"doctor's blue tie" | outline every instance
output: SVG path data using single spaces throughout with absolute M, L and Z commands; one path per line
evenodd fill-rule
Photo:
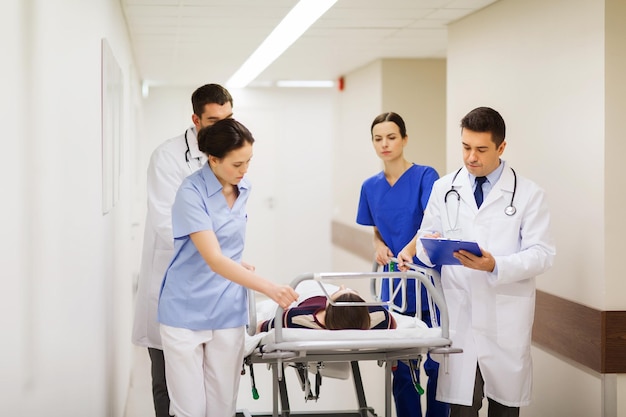
M 483 202 L 483 191 L 482 187 L 483 183 L 487 180 L 487 177 L 483 176 L 481 177 L 476 177 L 476 186 L 474 192 L 476 203 L 479 209 Z

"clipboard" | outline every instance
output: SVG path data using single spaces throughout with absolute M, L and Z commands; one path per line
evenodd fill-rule
M 482 256 L 482 253 L 477 243 L 473 241 L 465 241 L 442 238 L 420 238 L 421 242 L 427 253 L 432 263 L 436 265 L 461 265 L 459 260 L 457 260 L 452 253 L 460 250 L 465 250 L 477 256 Z

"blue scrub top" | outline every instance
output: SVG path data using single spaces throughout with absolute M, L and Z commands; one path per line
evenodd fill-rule
M 411 241 L 420 227 L 425 209 L 434 183 L 440 177 L 433 167 L 413 164 L 397 181 L 392 188 L 385 176 L 383 171 L 363 181 L 356 219 L 358 224 L 377 227 L 383 240 L 395 256 Z M 409 286 L 407 296 L 409 309 L 407 313 L 415 313 L 415 286 Z M 381 295 L 385 301 L 389 300 L 388 286 L 384 283 Z M 422 309 L 427 310 L 426 290 L 422 288 Z M 415 256 L 412 263 L 423 265 Z M 394 302 L 400 306 L 399 296 Z
M 197 250 L 189 236 L 192 233 L 211 229 L 216 235 L 223 254 L 239 263 L 244 249 L 245 231 L 247 218 L 246 205 L 251 186 L 245 178 L 238 184 L 239 194 L 232 208 L 229 208 L 222 192 L 222 186 L 206 163 L 202 168 L 185 179 L 178 190 L 172 209 L 172 224 L 174 239 L 174 256 L 165 274 L 161 287 L 158 311 L 158 321 L 166 325 L 194 330 L 212 330 L 239 327 L 247 324 L 248 318 L 246 288 L 227 279 L 213 272 Z

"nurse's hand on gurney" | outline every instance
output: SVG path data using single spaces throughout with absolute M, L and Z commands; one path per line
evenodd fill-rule
M 375 259 L 378 265 L 382 266 L 388 264 L 390 260 L 389 258 L 394 256 L 392 252 L 387 245 L 386 245 L 376 227 L 374 227 L 374 239 Z
M 267 293 L 265 294 L 273 300 L 280 306 L 283 308 L 289 307 L 292 303 L 298 299 L 298 293 L 292 288 L 288 285 L 276 285 L 276 286 L 271 293 Z
M 298 299 L 298 295 L 295 290 L 291 287 L 287 285 L 279 285 L 269 282 L 268 283 L 270 284 L 268 290 L 262 290 L 261 292 L 270 298 L 280 306 L 284 309 L 288 308 L 290 305 Z
M 298 294 L 289 286 L 283 285 L 277 287 L 274 291 L 275 295 L 265 294 L 282 307 L 285 308 L 290 305 L 297 300 Z M 241 261 L 241 265 L 246 269 L 254 273 L 256 267 L 243 261 Z

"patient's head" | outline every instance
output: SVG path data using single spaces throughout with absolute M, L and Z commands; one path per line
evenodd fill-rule
M 368 306 L 343 306 L 327 304 L 324 322 L 327 329 L 332 330 L 349 329 L 366 330 L 370 329 L 370 316 Z M 331 299 L 336 302 L 365 302 L 362 298 L 352 290 L 347 290 L 342 288 L 331 296 Z

